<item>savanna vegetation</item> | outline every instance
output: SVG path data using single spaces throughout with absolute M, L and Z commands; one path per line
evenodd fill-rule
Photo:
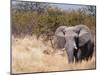
M 63 10 L 62 9 L 55 6 L 51 3 L 33 2 L 13 1 L 12 3 L 11 12 L 11 18 L 12 24 L 11 22 L 12 38 L 12 73 L 19 73 L 34 72 L 38 72 L 57 71 L 71 70 L 88 69 L 94 69 L 96 65 L 95 64 L 95 54 L 92 59 L 93 60 L 86 61 L 82 61 L 82 63 L 73 64 L 69 64 L 68 65 L 67 60 L 68 62 L 66 52 L 62 50 L 57 50 L 53 49 L 49 40 L 51 40 L 57 27 L 61 26 L 62 25 L 69 26 L 73 26 L 79 24 L 84 24 L 88 26 L 91 30 L 94 36 L 95 36 L 96 17 L 96 7 L 94 6 L 84 6 L 80 8 L 75 9 Z M 65 5 L 66 7 L 67 9 L 67 5 Z M 59 5 L 58 3 L 57 5 Z M 44 41 L 45 39 L 45 43 Z
M 43 35 L 47 36 L 51 36 L 53 35 L 55 30 L 56 30 L 56 28 L 62 25 L 71 26 L 79 24 L 83 24 L 87 25 L 90 29 L 94 28 L 95 29 L 96 22 L 95 18 L 96 20 L 96 15 L 95 8 L 96 10 L 95 6 L 86 6 L 82 8 L 76 9 L 78 10 L 73 9 L 69 10 L 64 10 L 66 11 L 59 9 L 61 8 L 58 8 L 48 3 L 31 2 L 16 2 L 15 6 L 13 3 L 12 8 L 12 34 L 17 36 L 17 35 L 21 36 L 19 35 L 29 35 L 36 34 L 38 36 Z

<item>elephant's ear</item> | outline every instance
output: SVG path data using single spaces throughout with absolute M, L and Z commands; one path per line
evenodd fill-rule
M 79 41 L 78 46 L 80 47 L 84 45 L 90 40 L 91 34 L 89 28 L 85 25 L 76 25 L 74 28 L 74 33 L 75 31 L 78 35 L 78 43 Z
M 65 42 L 65 37 L 63 36 L 57 36 L 58 46 L 58 48 L 64 48 L 66 41 Z
M 65 39 L 65 30 L 66 26 L 60 26 L 59 29 L 58 27 L 55 33 L 55 34 L 57 38 L 57 43 L 59 48 L 64 48 L 66 42 Z
M 66 30 L 64 30 L 68 27 L 64 26 L 60 26 L 60 27 L 56 29 L 55 35 L 59 37 L 65 38 L 65 34 Z
M 79 47 L 83 46 L 84 45 L 90 40 L 90 34 L 87 32 L 81 31 L 79 34 L 79 38 L 78 43 L 79 41 Z

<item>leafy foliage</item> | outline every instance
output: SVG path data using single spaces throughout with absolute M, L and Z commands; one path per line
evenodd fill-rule
M 79 24 L 84 24 L 88 26 L 90 28 L 95 28 L 96 22 L 95 17 L 97 16 L 93 16 L 97 14 L 92 15 L 86 13 L 88 12 L 96 12 L 95 11 L 94 7 L 92 11 L 92 7 L 88 6 L 90 7 L 84 7 L 89 10 L 86 10 L 83 8 L 76 10 L 73 9 L 69 11 L 63 11 L 60 9 L 56 7 L 50 6 L 49 4 L 45 3 L 39 3 L 35 2 L 33 3 L 29 2 L 31 3 L 26 3 L 22 2 L 22 4 L 20 3 L 13 8 L 12 9 L 12 34 L 18 36 L 30 35 L 35 34 L 39 37 L 40 35 L 47 36 L 48 39 L 48 37 L 53 35 L 57 27 L 62 26 L 60 25 L 73 26 Z

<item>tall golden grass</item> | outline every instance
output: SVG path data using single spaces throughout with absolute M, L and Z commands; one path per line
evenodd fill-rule
M 43 40 L 44 39 L 40 38 L 37 40 L 35 35 L 31 36 L 27 36 L 24 38 L 17 38 L 13 36 L 12 37 L 12 73 L 24 73 L 37 72 L 41 72 L 56 71 L 71 70 L 87 69 L 95 69 L 96 65 L 95 64 L 95 56 L 93 56 L 91 60 L 87 61 L 82 61 L 82 63 L 78 63 L 68 64 L 67 55 L 65 51 L 63 50 L 57 50 L 53 49 L 49 41 L 47 42 L 43 42 Z

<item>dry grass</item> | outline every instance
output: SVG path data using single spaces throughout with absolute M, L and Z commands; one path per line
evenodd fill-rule
M 24 73 L 29 72 L 27 73 L 32 72 L 41 72 L 56 71 L 70 70 L 85 69 L 94 69 L 96 65 L 95 64 L 95 59 L 94 55 L 93 58 L 91 60 L 87 61 L 82 61 L 82 63 L 72 64 L 68 64 L 66 52 L 62 50 L 63 51 L 59 50 L 54 51 L 54 48 L 53 50 L 49 42 L 43 42 L 41 38 L 38 41 L 35 36 L 29 37 L 31 36 L 27 36 L 24 38 L 18 38 L 12 37 L 12 72 L 15 73 Z

